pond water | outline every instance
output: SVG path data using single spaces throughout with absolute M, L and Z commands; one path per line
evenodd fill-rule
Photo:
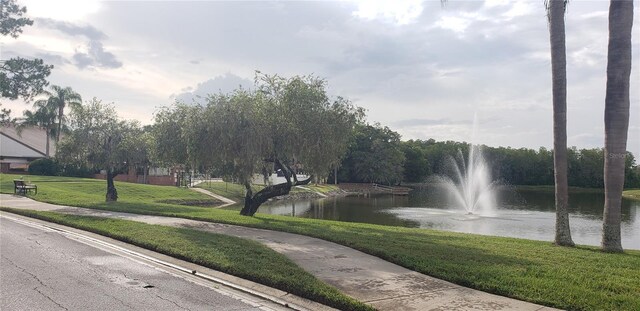
M 448 192 L 436 184 L 417 188 L 407 196 L 376 195 L 368 196 L 351 196 L 310 200 L 269 202 L 260 207 L 259 212 L 264 213 L 302 217 L 409 227 L 416 227 L 450 231 L 551 241 L 554 237 L 555 216 L 554 193 L 548 190 L 521 190 L 517 191 L 513 188 L 503 187 L 497 190 L 495 213 L 482 215 L 469 215 L 452 205 Z M 573 240 L 576 244 L 600 245 L 604 196 L 604 192 L 571 192 L 570 197 L 570 223 Z M 623 200 L 622 209 L 622 244 L 625 249 L 640 249 L 640 201 Z

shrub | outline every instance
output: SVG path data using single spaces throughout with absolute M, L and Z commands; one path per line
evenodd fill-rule
M 28 169 L 29 174 L 34 175 L 43 175 L 54 176 L 58 174 L 59 168 L 56 162 L 51 159 L 47 158 L 38 159 L 30 162 Z
M 75 177 L 92 178 L 93 176 L 96 172 L 94 169 L 89 168 L 84 165 L 66 165 L 61 167 L 60 172 L 60 176 Z

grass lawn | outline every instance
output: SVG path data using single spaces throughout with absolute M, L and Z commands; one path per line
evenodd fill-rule
M 204 182 L 197 185 L 196 187 L 202 188 L 235 201 L 240 204 L 244 203 L 245 190 L 244 186 L 238 184 L 225 182 Z M 309 190 L 307 190 L 296 187 L 291 189 L 291 193 L 308 192 L 310 189 L 312 192 L 326 193 L 340 189 L 333 185 L 315 185 L 311 184 L 303 186 Z M 258 185 L 252 185 L 253 192 L 256 192 L 264 188 L 264 186 Z
M 537 192 L 544 191 L 552 193 L 555 192 L 554 186 L 543 185 L 541 186 L 515 186 L 516 191 L 535 191 Z M 587 188 L 573 187 L 569 187 L 569 191 L 575 193 L 604 193 L 604 189 L 600 188 Z M 640 189 L 628 189 L 624 190 L 622 196 L 627 199 L 640 200 Z
M 322 184 L 315 185 L 313 184 L 308 184 L 310 185 L 305 185 L 304 187 L 309 189 L 312 191 L 321 193 L 325 194 L 330 192 L 339 190 L 339 187 L 335 186 L 336 185 Z
M 630 199 L 636 200 L 640 200 L 640 189 L 631 189 L 627 190 L 624 190 L 623 193 L 623 197 Z
M 24 180 L 36 184 L 38 188 L 38 194 L 32 197 L 37 200 L 52 203 L 60 203 L 59 199 L 64 197 L 64 205 L 81 206 L 105 206 L 106 180 L 49 176 L 22 176 Z M 174 207 L 179 205 L 162 203 L 173 200 L 194 201 L 200 200 L 204 201 L 213 199 L 211 197 L 191 190 L 169 186 L 157 186 L 131 183 L 115 182 L 119 197 L 117 205 L 126 206 L 142 203 L 160 206 Z M 13 193 L 14 189 L 13 179 L 19 179 L 21 175 L 0 174 L 0 193 Z
M 259 243 L 240 238 L 188 229 L 146 224 L 132 221 L 93 217 L 67 215 L 50 212 L 41 212 L 10 209 L 4 209 L 11 212 L 45 220 L 93 232 L 201 265 L 289 292 L 344 310 L 371 310 L 373 309 L 343 294 L 336 289 L 318 280 L 284 256 Z
M 31 181 L 38 184 L 39 192 L 31 197 L 38 200 L 61 204 L 134 213 L 173 216 L 290 232 L 313 236 L 348 246 L 379 257 L 416 271 L 476 289 L 554 307 L 575 310 L 640 310 L 640 251 L 627 251 L 622 254 L 606 254 L 593 247 L 564 248 L 555 246 L 548 242 L 467 234 L 421 229 L 407 228 L 258 214 L 253 217 L 241 216 L 235 211 L 156 203 L 160 197 L 165 198 L 170 191 L 174 197 L 192 195 L 191 191 L 183 189 L 123 183 L 116 183 L 121 199 L 111 204 L 104 204 L 105 182 L 92 180 L 76 183 L 57 181 L 39 183 L 35 175 Z M 12 176 L 0 174 L 0 191 L 13 192 Z M 10 184 L 10 189 L 5 188 L 5 184 Z M 143 195 L 136 190 L 145 190 Z
M 517 191 L 528 191 L 543 192 L 547 192 L 554 193 L 556 188 L 552 185 L 518 185 L 513 187 Z M 573 187 L 569 187 L 570 193 L 603 193 L 605 189 L 599 188 L 591 188 Z
M 223 196 L 232 200 L 239 204 L 244 203 L 245 191 L 244 186 L 238 184 L 227 182 L 204 182 L 197 185 L 196 187 L 202 188 L 210 191 L 216 194 Z M 252 188 L 254 192 L 261 190 L 264 186 L 257 185 L 253 185 Z

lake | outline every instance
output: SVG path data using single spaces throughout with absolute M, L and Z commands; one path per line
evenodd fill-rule
M 311 200 L 289 201 L 272 201 L 261 206 L 258 212 L 271 214 L 396 226 L 423 228 L 489 235 L 552 241 L 554 237 L 555 216 L 554 193 L 548 189 L 535 189 L 517 190 L 511 187 L 502 187 L 496 191 L 496 207 L 494 212 L 483 215 L 468 215 L 453 204 L 448 192 L 435 185 L 418 187 L 407 196 L 376 195 L 339 197 Z M 570 192 L 570 223 L 573 240 L 577 244 L 600 245 L 604 197 L 604 193 L 599 191 Z M 640 201 L 623 200 L 622 209 L 622 244 L 625 249 L 640 249 Z

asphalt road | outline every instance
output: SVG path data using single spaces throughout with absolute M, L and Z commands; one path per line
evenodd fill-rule
M 170 272 L 112 252 L 74 240 L 52 230 L 30 226 L 2 217 L 0 223 L 0 310 L 177 310 L 270 310 L 270 308 L 254 304 L 238 296 L 216 289 L 216 285 L 204 285 L 188 280 Z

